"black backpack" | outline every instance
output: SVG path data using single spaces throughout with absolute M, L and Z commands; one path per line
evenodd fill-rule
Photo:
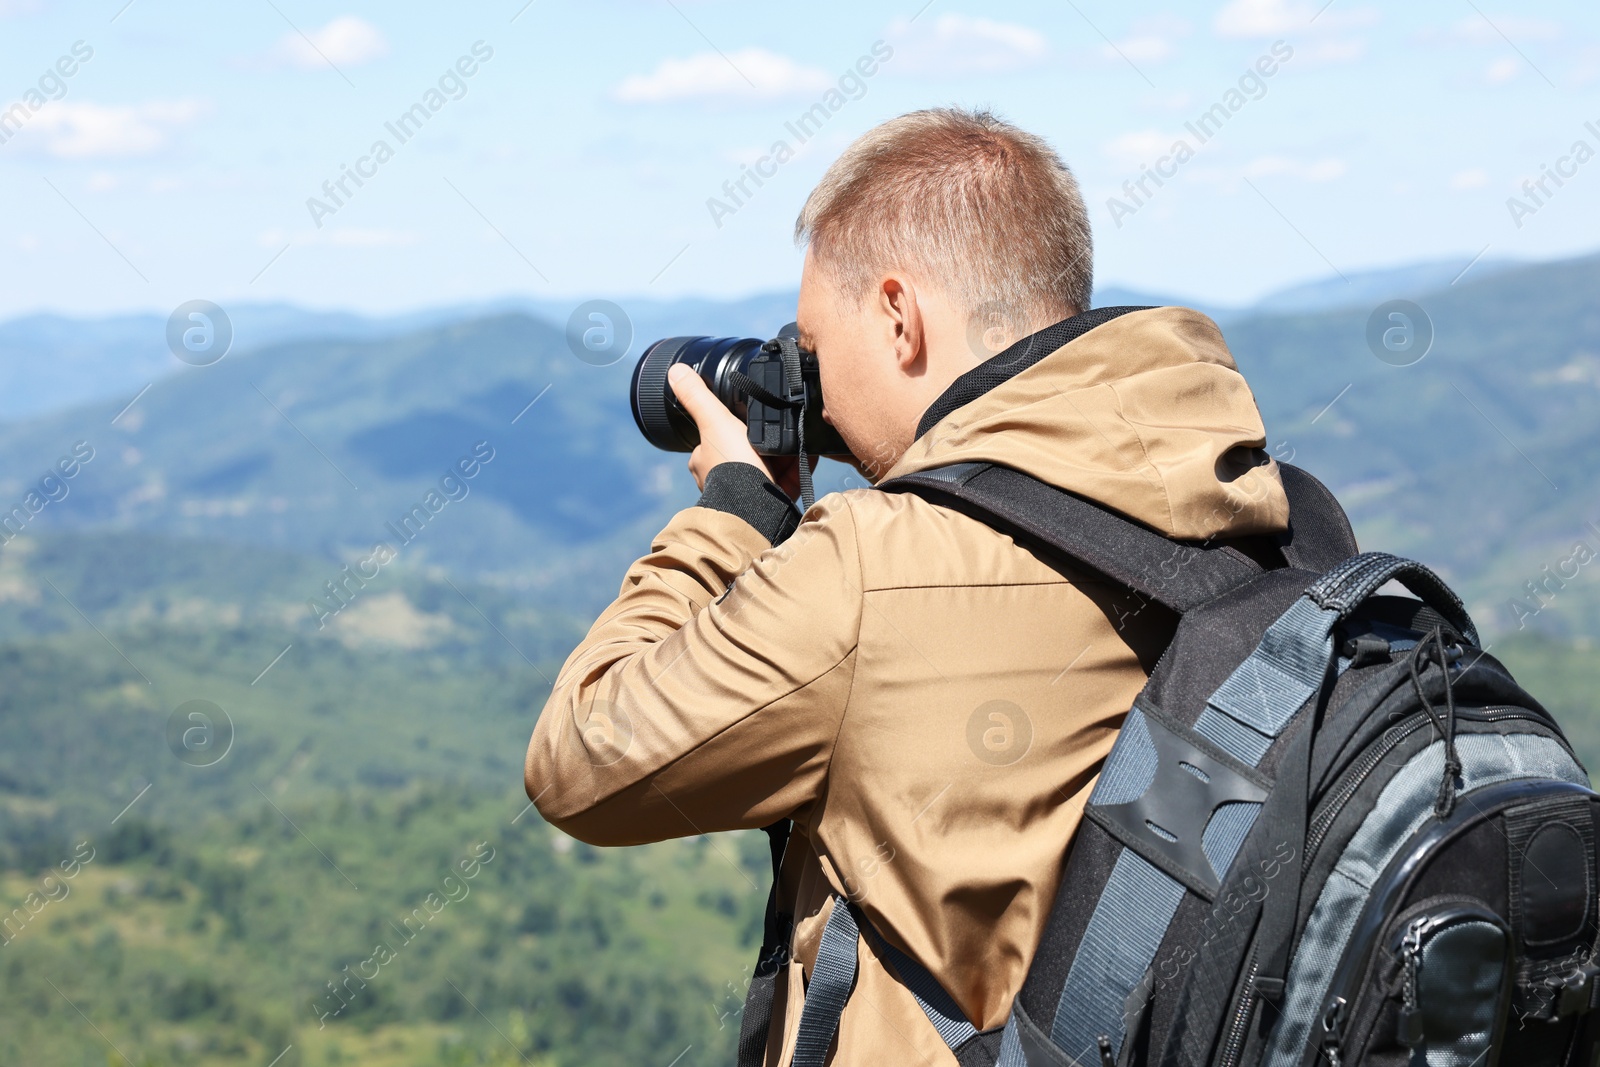
M 1310 1067 L 1314 1064 L 1434 1067 L 1590 1067 L 1600 1046 L 1594 791 L 1553 718 L 1483 648 L 1460 599 L 1424 565 L 1380 552 L 1357 554 L 1347 519 L 1329 492 L 1305 472 L 1282 464 L 1292 529 L 1271 546 L 1287 565 L 1266 569 L 1235 545 L 1180 543 L 1013 469 L 967 462 L 882 483 L 972 515 L 1046 555 L 1059 554 L 1128 588 L 1133 608 L 1176 613 L 1176 633 L 1128 715 L 1091 795 L 1040 944 L 1005 1027 L 978 1033 L 927 971 L 883 941 L 845 899 L 837 898 L 807 987 L 794 1064 L 821 1067 L 853 982 L 858 926 L 913 992 L 963 1067 Z M 1417 599 L 1376 592 L 1398 579 Z

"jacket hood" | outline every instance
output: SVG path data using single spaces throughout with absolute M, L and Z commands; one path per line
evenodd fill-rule
M 1265 430 L 1252 392 L 1236 366 L 1217 325 L 1204 314 L 1187 308 L 1163 307 L 1118 312 L 1092 311 L 1024 339 L 956 381 L 925 415 L 920 436 L 884 478 L 961 462 L 990 462 L 1019 469 L 1057 487 L 1084 496 L 1173 538 L 1194 539 L 1275 533 L 1287 528 L 1288 504 L 1275 462 L 1265 451 Z

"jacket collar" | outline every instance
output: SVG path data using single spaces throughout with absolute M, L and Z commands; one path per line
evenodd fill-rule
M 1142 306 L 1115 306 L 1095 309 L 1065 319 L 1019 340 L 1001 352 L 959 376 L 926 410 L 917 427 L 916 437 L 920 438 L 948 415 L 1035 364 L 1070 341 L 1126 313 L 1150 309 Z

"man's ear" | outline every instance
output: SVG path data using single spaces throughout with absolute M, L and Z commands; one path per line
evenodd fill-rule
M 902 373 L 918 373 L 925 356 L 925 332 L 924 309 L 920 306 L 915 287 L 908 277 L 892 274 L 882 278 L 877 289 L 881 310 L 890 320 L 894 333 L 893 340 L 895 360 Z

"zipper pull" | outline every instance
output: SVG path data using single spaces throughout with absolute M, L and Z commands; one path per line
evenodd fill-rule
M 1105 1035 L 1100 1035 L 1097 1041 L 1099 1056 L 1102 1067 L 1116 1067 L 1112 1046 L 1109 1037 Z
M 1323 1051 L 1331 1067 L 1343 1067 L 1341 1042 L 1345 1011 L 1347 1003 L 1344 997 L 1334 997 L 1325 1010 L 1322 1017 L 1323 1037 L 1322 1041 Z
M 1418 985 L 1417 974 L 1420 961 L 1422 932 L 1426 924 L 1426 918 L 1420 918 L 1412 922 L 1402 942 L 1403 977 L 1402 982 L 1402 1004 L 1399 1014 L 1397 1040 L 1404 1046 L 1414 1049 L 1422 1045 L 1424 1040 L 1422 1013 L 1418 1004 Z

